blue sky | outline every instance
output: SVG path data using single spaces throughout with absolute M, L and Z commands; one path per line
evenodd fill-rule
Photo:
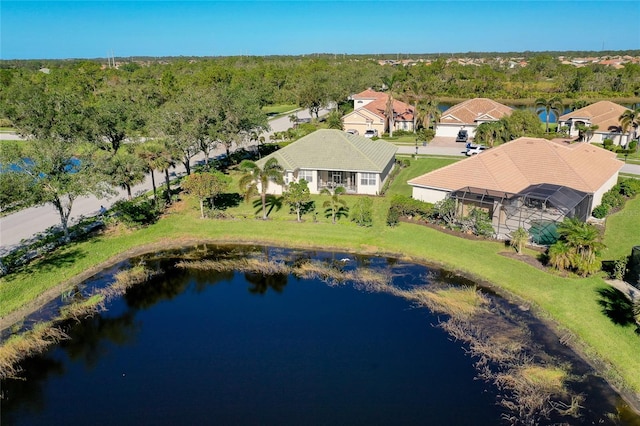
M 0 5 L 0 55 L 1 59 L 90 58 L 104 57 L 111 51 L 118 57 L 143 56 L 294 55 L 316 53 L 374 54 L 379 53 L 434 53 L 488 51 L 605 50 L 640 49 L 640 1 L 518 1 L 310 1 L 189 1 L 19 1 L 1 0 Z

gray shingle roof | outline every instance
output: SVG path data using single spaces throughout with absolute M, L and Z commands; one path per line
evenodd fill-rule
M 373 140 L 357 135 L 349 134 L 340 130 L 326 129 L 320 129 L 256 162 L 261 168 L 270 157 L 275 157 L 280 165 L 286 170 L 306 169 L 317 170 L 334 170 L 366 172 L 382 172 L 393 158 L 397 150 L 396 146 L 382 140 Z

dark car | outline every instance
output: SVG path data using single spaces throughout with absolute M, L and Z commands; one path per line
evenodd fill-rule
M 456 138 L 456 142 L 460 142 L 465 143 L 468 141 L 468 134 L 467 130 L 460 130 Z

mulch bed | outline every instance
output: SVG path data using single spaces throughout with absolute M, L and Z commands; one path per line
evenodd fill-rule
M 401 222 L 416 224 L 430 228 L 446 234 L 469 240 L 482 241 L 492 240 L 493 239 L 449 229 L 440 225 L 427 222 L 423 220 L 418 220 L 406 218 L 400 218 Z M 505 257 L 526 263 L 535 268 L 546 272 L 550 272 L 550 268 L 546 267 L 540 260 L 533 256 L 525 254 L 518 255 L 517 252 L 509 251 L 507 252 L 500 252 L 499 254 Z

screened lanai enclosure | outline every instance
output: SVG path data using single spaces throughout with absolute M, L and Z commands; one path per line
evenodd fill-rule
M 582 192 L 568 187 L 550 184 L 531 185 L 518 193 L 511 193 L 472 187 L 466 187 L 451 193 L 451 197 L 457 201 L 457 213 L 460 217 L 467 216 L 473 208 L 478 208 L 488 213 L 494 229 L 494 234 L 497 239 L 509 239 L 511 233 L 521 227 L 528 231 L 534 243 L 542 245 L 549 245 L 554 243 L 558 237 L 556 230 L 557 224 L 563 221 L 565 217 L 574 218 L 586 221 L 591 212 L 592 194 Z

